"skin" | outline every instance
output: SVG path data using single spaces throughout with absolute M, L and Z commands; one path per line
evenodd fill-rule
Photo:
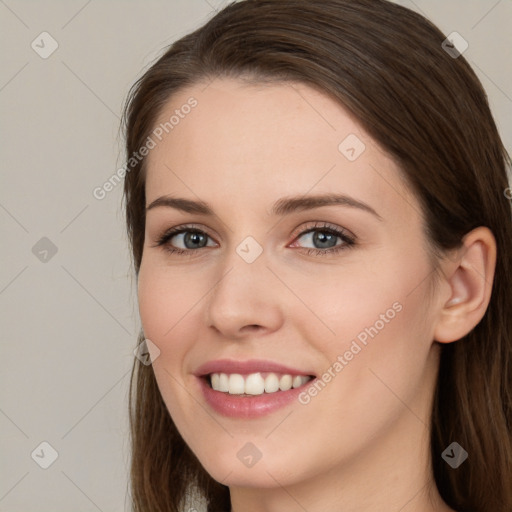
M 162 396 L 178 430 L 210 475 L 230 488 L 233 511 L 379 512 L 383 510 L 407 512 L 450 511 L 433 484 L 428 428 L 441 344 L 458 340 L 480 322 L 489 301 L 495 262 L 495 240 L 487 228 L 478 228 L 466 236 L 463 247 L 442 261 L 436 286 L 418 202 L 402 180 L 398 167 L 338 103 L 304 84 L 250 84 L 234 79 L 217 79 L 209 84 L 195 84 L 172 96 L 157 122 L 164 122 L 193 95 L 199 103 L 147 156 L 146 206 L 162 195 L 170 195 L 208 202 L 216 214 L 213 218 L 160 206 L 147 211 L 145 244 L 138 282 L 139 306 L 144 333 L 161 351 L 152 364 Z M 193 371 L 211 359 L 269 359 L 322 376 L 365 328 L 371 326 L 397 301 L 403 308 L 306 406 L 297 401 L 267 416 L 249 420 L 220 416 L 204 401 Z M 372 207 L 382 219 L 350 206 L 324 206 L 279 217 L 270 215 L 271 206 L 280 198 L 333 192 L 347 194 Z M 188 250 L 193 256 L 171 254 L 156 243 L 165 230 L 186 223 L 207 233 L 208 247 Z M 316 221 L 350 231 L 357 243 L 335 254 L 306 254 L 308 249 L 324 250 L 305 232 Z M 349 161 L 337 147 L 350 134 L 355 134 L 367 147 L 355 161 Z M 235 250 L 250 235 L 264 250 L 250 265 Z M 236 453 L 249 441 L 263 454 L 250 469 L 240 462 Z M 183 235 L 177 235 L 167 245 L 185 249 Z

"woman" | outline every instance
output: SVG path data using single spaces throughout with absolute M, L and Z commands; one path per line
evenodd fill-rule
M 152 366 L 135 361 L 131 387 L 132 483 L 133 508 L 138 511 L 189 510 L 204 504 L 208 511 L 512 511 L 512 403 L 511 208 L 505 193 L 507 158 L 481 85 L 464 58 L 435 26 L 416 13 L 383 0 L 246 0 L 226 7 L 201 28 L 174 43 L 133 87 L 125 109 L 127 162 L 125 192 L 127 222 L 137 277 L 142 330 L 139 341 L 151 354 Z

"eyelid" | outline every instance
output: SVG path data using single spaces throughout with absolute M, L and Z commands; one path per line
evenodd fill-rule
M 181 234 L 184 232 L 200 232 L 206 234 L 210 238 L 214 239 L 207 229 L 199 225 L 193 224 L 181 224 L 165 230 L 159 235 L 157 237 L 156 243 L 151 247 L 157 247 L 161 245 L 174 236 Z
M 311 231 L 323 229 L 329 229 L 342 232 L 346 236 L 354 239 L 357 238 L 352 232 L 345 228 L 325 221 L 311 221 L 305 225 L 302 224 L 293 231 L 291 236 L 295 238 L 300 235 L 303 235 Z M 162 238 L 170 233 L 179 234 L 178 232 L 186 230 L 203 232 L 212 238 L 214 238 L 208 231 L 208 229 L 200 225 L 191 223 L 193 224 L 181 224 L 165 230 L 158 238 Z
M 306 234 L 313 231 L 322 231 L 320 230 L 332 231 L 340 234 L 355 241 L 357 237 L 350 231 L 344 227 L 335 225 L 328 222 L 322 221 L 312 221 L 311 226 L 310 223 L 306 223 L 306 226 L 302 225 L 292 232 L 294 239 L 298 237 Z

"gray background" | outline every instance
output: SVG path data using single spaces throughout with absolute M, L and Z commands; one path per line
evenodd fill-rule
M 129 87 L 167 44 L 196 28 L 227 2 L 210 0 L 124 1 L 28 1 L 0 0 L 0 30 L 3 48 L 0 72 L 0 99 L 2 139 L 0 207 L 1 244 L 0 263 L 1 352 L 0 411 L 0 511 L 127 511 L 128 434 L 126 410 L 129 376 L 139 325 L 134 281 L 129 264 L 129 251 L 124 231 L 120 184 L 101 201 L 91 193 L 124 164 L 118 131 L 121 108 Z M 512 0 L 478 0 L 404 0 L 401 4 L 423 13 L 448 34 L 456 30 L 470 43 L 465 54 L 484 84 L 505 145 L 512 149 Z M 50 40 L 37 37 L 46 30 L 60 46 L 45 60 L 30 45 L 35 40 L 41 51 L 50 49 Z M 58 458 L 46 470 L 37 465 L 51 460 L 50 449 L 38 446 L 45 440 L 58 452 Z

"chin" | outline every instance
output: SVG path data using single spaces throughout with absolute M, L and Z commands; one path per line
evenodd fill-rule
M 262 489 L 278 487 L 279 484 L 283 485 L 282 479 L 277 476 L 279 471 L 274 468 L 270 469 L 262 465 L 261 462 L 251 468 L 243 467 L 238 467 L 235 465 L 218 466 L 211 468 L 205 468 L 211 477 L 218 482 L 229 487 L 256 488 Z M 289 485 L 289 481 L 283 484 Z
M 294 484 L 299 477 L 297 470 L 301 460 L 292 460 L 284 458 L 279 451 L 272 456 L 261 453 L 260 457 L 248 441 L 234 442 L 232 448 L 223 448 L 218 445 L 217 450 L 204 456 L 196 454 L 196 456 L 204 468 L 213 479 L 222 484 L 231 487 L 258 488 L 271 488 Z

